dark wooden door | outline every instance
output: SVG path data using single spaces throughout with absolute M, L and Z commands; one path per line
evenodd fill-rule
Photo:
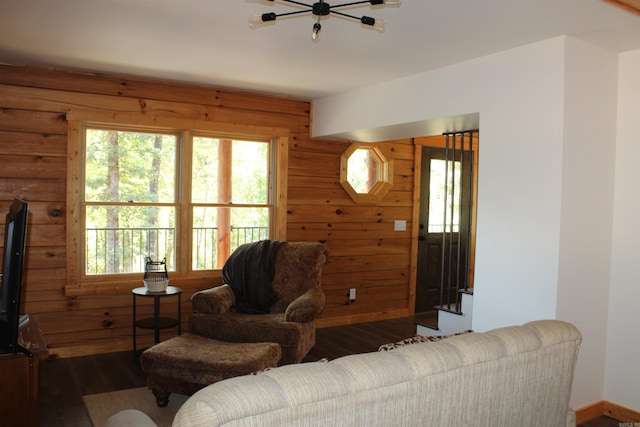
M 457 289 L 466 287 L 467 264 L 470 212 L 471 169 L 468 165 L 473 156 L 469 152 L 457 156 L 455 162 L 455 170 L 446 159 L 447 152 L 444 148 L 423 147 L 421 165 L 419 229 L 415 313 L 433 310 L 435 306 L 443 305 L 448 306 L 456 304 L 459 300 Z M 445 198 L 445 191 L 450 192 L 449 196 Z M 449 184 L 445 187 L 444 181 L 448 180 Z M 450 171 L 445 171 L 448 163 Z

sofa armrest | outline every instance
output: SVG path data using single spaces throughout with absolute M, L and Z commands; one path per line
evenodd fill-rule
M 193 313 L 216 314 L 224 313 L 230 311 L 230 307 L 235 304 L 235 295 L 228 285 L 224 284 L 213 288 L 194 293 L 191 298 Z
M 316 288 L 312 288 L 307 291 L 289 304 L 285 311 L 285 322 L 307 323 L 313 321 L 323 309 L 325 304 L 325 296 L 323 290 Z
M 140 427 L 157 427 L 157 425 L 144 413 L 138 410 L 132 409 L 128 409 L 119 412 L 111 416 L 104 425 L 104 427 L 129 427 L 133 426 Z

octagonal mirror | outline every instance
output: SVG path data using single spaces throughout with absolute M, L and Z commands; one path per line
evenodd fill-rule
M 360 203 L 373 203 L 382 199 L 388 192 L 392 186 L 392 161 L 387 151 L 377 144 L 361 143 L 352 143 L 343 153 L 341 157 L 340 183 L 355 202 Z

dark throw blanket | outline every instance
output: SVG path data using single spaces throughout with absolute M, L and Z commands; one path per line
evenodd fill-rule
M 271 284 L 275 274 L 275 258 L 278 250 L 284 241 L 263 240 L 258 242 L 243 244 L 234 251 L 228 259 L 222 269 L 223 282 L 227 284 L 233 291 L 236 298 L 236 304 L 231 310 L 246 313 L 268 313 L 270 308 L 276 301 L 277 296 Z

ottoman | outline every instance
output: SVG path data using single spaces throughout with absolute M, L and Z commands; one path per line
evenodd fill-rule
M 159 407 L 167 407 L 170 392 L 191 395 L 200 389 L 210 384 L 229 378 L 248 374 L 276 366 L 281 357 L 281 349 L 279 344 L 273 343 L 239 343 L 227 342 L 206 338 L 194 334 L 186 333 L 158 344 L 144 351 L 140 359 L 142 369 L 147 375 L 148 386 L 156 396 L 156 402 Z

